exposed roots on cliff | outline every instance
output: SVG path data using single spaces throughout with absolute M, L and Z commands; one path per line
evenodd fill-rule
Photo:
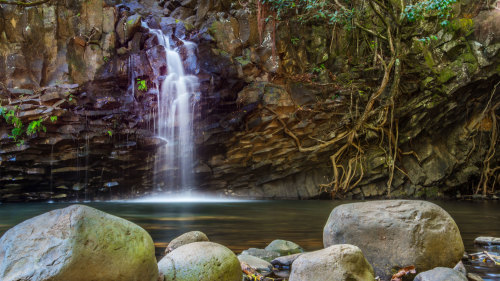
M 478 130 L 482 122 L 487 118 L 491 121 L 491 132 L 489 140 L 490 141 L 489 148 L 483 161 L 483 168 L 481 172 L 481 176 L 479 181 L 475 189 L 474 193 L 477 194 L 481 192 L 484 197 L 489 193 L 494 193 L 496 182 L 497 184 L 497 174 L 500 170 L 500 166 L 491 167 L 492 163 L 496 154 L 496 146 L 499 140 L 498 132 L 499 128 L 498 121 L 499 117 L 496 113 L 496 111 L 500 106 L 500 102 L 495 104 L 496 105 L 491 105 L 492 100 L 500 83 L 499 81 L 494 87 L 491 93 L 490 98 L 485 108 L 482 112 L 478 122 L 473 130 Z
M 365 134 L 366 130 L 370 130 L 378 134 L 382 144 L 386 134 L 389 149 L 385 151 L 389 169 L 389 174 L 388 187 L 392 182 L 395 166 L 395 161 L 398 150 L 397 144 L 398 138 L 398 126 L 394 119 L 394 105 L 393 98 L 389 99 L 389 104 L 384 106 L 374 107 L 381 94 L 386 90 L 390 80 L 391 74 L 397 61 L 395 57 L 392 57 L 387 65 L 381 58 L 384 70 L 384 75 L 378 89 L 370 97 L 360 117 L 355 120 L 354 125 L 350 128 L 336 132 L 334 137 L 326 141 L 317 140 L 319 143 L 315 145 L 304 147 L 299 139 L 287 126 L 276 111 L 266 106 L 264 108 L 273 113 L 281 124 L 285 133 L 294 140 L 300 152 L 316 152 L 322 149 L 338 144 L 342 141 L 345 141 L 335 153 L 330 156 L 333 178 L 331 182 L 319 185 L 320 191 L 331 193 L 332 197 L 341 192 L 347 192 L 357 186 L 362 180 L 364 175 L 363 158 L 364 151 L 360 143 L 359 137 Z M 393 84 L 399 82 L 399 80 L 393 80 L 391 92 L 398 87 Z M 389 111 L 390 113 L 390 121 L 389 128 L 386 129 Z M 390 188 L 388 188 L 388 193 L 390 197 Z M 371 118 L 375 116 L 379 118 Z M 395 129 L 397 133 L 393 133 Z M 347 164 L 340 164 L 343 162 Z

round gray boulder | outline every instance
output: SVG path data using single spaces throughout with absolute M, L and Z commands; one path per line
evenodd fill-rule
M 344 244 L 342 245 L 334 245 L 324 249 L 312 252 L 301 254 L 293 263 L 289 281 L 373 281 L 375 277 L 373 269 L 367 261 L 358 247 L 351 245 Z
M 415 277 L 414 281 L 468 281 L 468 280 L 465 275 L 460 272 L 450 268 L 440 267 L 439 267 L 423 272 L 422 272 Z
M 48 280 L 53 281 L 86 281 L 90 280 L 111 281 L 156 281 L 158 276 L 154 244 L 148 233 L 140 227 L 126 220 L 105 213 L 96 209 L 81 205 L 73 205 L 66 208 L 52 211 L 22 222 L 6 232 L 0 240 L 0 280 L 5 281 L 29 280 L 36 281 Z
M 209 241 L 208 237 L 203 232 L 199 231 L 192 231 L 183 234 L 172 240 L 168 245 L 165 251 L 165 255 L 172 251 L 182 246 L 190 243 L 197 242 Z
M 392 269 L 414 265 L 419 273 L 437 267 L 452 267 L 460 261 L 464 251 L 464 246 L 457 225 L 448 213 L 438 206 L 432 203 L 424 201 L 396 200 L 384 200 L 340 205 L 333 210 L 324 228 L 323 241 L 325 247 L 337 244 L 350 244 L 358 246 L 363 252 L 366 258 L 374 268 L 376 274 L 384 280 L 389 280 L 392 275 Z
M 164 277 L 164 281 L 211 281 L 215 280 L 220 281 L 241 281 L 242 277 L 242 273 L 240 263 L 235 254 L 230 250 L 222 245 L 211 242 L 195 242 L 180 247 L 171 252 L 159 261 L 158 265 L 159 271 Z

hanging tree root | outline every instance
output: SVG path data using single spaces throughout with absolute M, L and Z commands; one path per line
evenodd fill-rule
M 266 106 L 264 108 L 274 114 L 283 127 L 284 132 L 294 140 L 300 152 L 315 152 L 333 145 L 343 140 L 347 141 L 330 157 L 332 166 L 333 180 L 328 183 L 320 185 L 320 191 L 329 191 L 333 196 L 340 191 L 345 192 L 349 191 L 360 183 L 364 175 L 364 169 L 362 163 L 363 150 L 359 142 L 358 137 L 366 127 L 375 131 L 384 132 L 383 127 L 386 122 L 386 118 L 389 107 L 384 107 L 374 110 L 374 106 L 377 100 L 387 87 L 390 79 L 391 72 L 396 61 L 394 56 L 387 65 L 381 58 L 384 69 L 384 75 L 378 90 L 371 95 L 361 115 L 356 121 L 353 127 L 345 130 L 339 133 L 333 138 L 308 147 L 304 147 L 299 139 L 287 126 L 276 111 Z M 382 121 L 375 126 L 367 124 L 368 119 L 378 111 L 382 117 Z M 392 128 L 388 132 L 388 141 L 394 143 L 394 150 L 390 149 L 390 154 L 396 154 L 397 150 L 397 138 L 393 137 Z M 354 156 L 348 159 L 346 167 L 340 164 L 343 156 L 348 154 L 351 149 L 355 150 Z M 353 181 L 356 177 L 358 168 L 360 174 L 354 184 Z M 394 164 L 393 164 L 392 172 L 394 171 Z M 394 155 L 391 159 L 395 159 Z
M 480 179 L 478 183 L 474 192 L 476 194 L 482 191 L 482 195 L 485 196 L 489 193 L 493 193 L 495 188 L 496 180 L 497 180 L 496 173 L 500 170 L 500 166 L 493 168 L 491 166 L 491 162 L 494 158 L 496 153 L 496 146 L 498 142 L 498 117 L 495 112 L 500 106 L 500 102 L 492 106 L 491 104 L 493 97 L 496 92 L 497 88 L 500 84 L 500 81 L 494 86 L 487 104 L 483 111 L 481 113 L 480 118 L 478 118 L 479 122 L 474 126 L 476 131 L 486 116 L 490 118 L 492 123 L 491 128 L 490 141 L 489 148 L 483 161 L 483 167 Z M 492 181 L 490 190 L 489 187 L 490 181 L 491 183 Z

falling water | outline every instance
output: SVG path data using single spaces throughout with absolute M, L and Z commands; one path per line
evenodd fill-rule
M 167 143 L 160 150 L 158 163 L 163 163 L 163 165 L 155 165 L 155 173 L 163 172 L 167 179 L 166 185 L 172 190 L 176 188 L 180 191 L 187 191 L 194 185 L 193 178 L 193 105 L 192 98 L 198 86 L 198 81 L 196 76 L 192 75 L 186 75 L 184 69 L 181 57 L 176 49 L 172 49 L 170 45 L 170 38 L 164 35 L 162 31 L 158 29 L 150 29 L 150 32 L 157 37 L 160 45 L 164 47 L 166 54 L 167 73 L 159 88 L 158 95 L 158 122 L 156 125 L 158 136 Z

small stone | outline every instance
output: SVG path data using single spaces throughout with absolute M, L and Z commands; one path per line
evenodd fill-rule
M 271 264 L 275 267 L 287 267 L 291 266 L 294 261 L 300 256 L 304 253 L 296 253 L 298 254 L 289 255 L 276 258 L 271 261 Z
M 462 261 L 461 261 L 459 262 L 458 262 L 456 266 L 453 269 L 457 271 L 462 273 L 462 274 L 466 275 L 467 273 L 466 269 Z
M 467 276 L 468 281 L 484 281 L 479 275 L 472 273 L 468 273 Z
M 177 237 L 170 242 L 167 247 L 165 251 L 165 255 L 172 251 L 184 245 L 186 245 L 190 243 L 198 242 L 209 241 L 208 237 L 203 232 L 199 231 L 192 231 L 183 234 Z
M 467 278 L 461 273 L 457 271 L 450 268 L 442 267 L 437 267 L 431 270 L 419 273 L 415 278 L 414 281 L 467 281 Z
M 500 238 L 494 237 L 477 237 L 476 239 L 475 237 L 474 243 L 475 245 L 484 246 L 500 246 Z
M 247 250 L 245 250 L 240 254 L 245 255 L 249 255 L 257 257 L 269 262 L 274 259 L 280 256 L 280 254 L 276 252 L 270 251 L 264 250 L 266 249 L 251 248 Z
M 264 274 L 270 273 L 272 269 L 272 264 L 267 261 L 264 260 L 250 255 L 246 255 L 240 254 L 238 257 L 239 261 L 247 263 L 249 266 Z
M 281 255 L 288 255 L 300 253 L 304 252 L 304 251 L 299 245 L 295 243 L 290 241 L 280 240 L 273 240 L 265 249 L 265 250 L 279 253 Z

